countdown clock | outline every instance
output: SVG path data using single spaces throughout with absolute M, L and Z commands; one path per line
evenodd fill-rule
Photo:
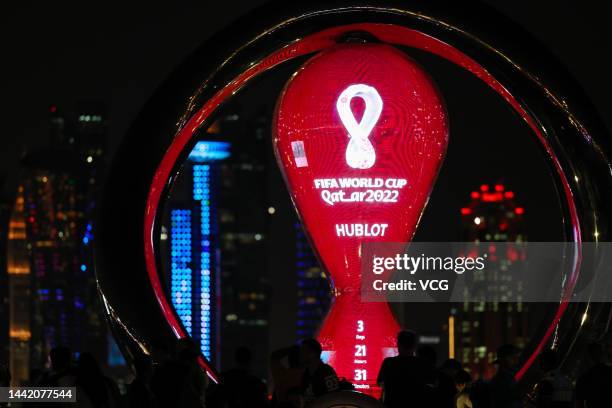
M 331 47 L 308 60 L 291 78 L 279 98 L 273 126 L 273 145 L 300 218 L 325 269 L 331 275 L 336 294 L 331 310 L 320 330 L 319 337 L 329 362 L 341 377 L 349 379 L 357 389 L 377 395 L 376 376 L 384 358 L 394 355 L 399 327 L 386 303 L 362 303 L 360 297 L 361 271 L 361 244 L 365 242 L 406 242 L 411 239 L 433 186 L 448 144 L 448 120 L 443 100 L 432 80 L 423 69 L 404 53 L 391 45 L 365 42 L 351 42 Z

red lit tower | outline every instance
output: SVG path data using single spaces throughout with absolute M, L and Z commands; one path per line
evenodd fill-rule
M 465 302 L 457 309 L 457 313 L 454 317 L 455 349 L 455 356 L 474 376 L 488 378 L 493 374 L 496 349 L 503 344 L 510 343 L 522 348 L 526 344 L 529 324 L 527 306 L 521 302 L 503 302 L 507 294 L 499 292 L 493 295 L 487 294 L 488 299 L 492 296 L 498 300 L 491 302 Z M 484 184 L 477 190 L 471 192 L 469 204 L 460 210 L 462 220 L 461 241 L 466 242 L 525 242 L 524 227 L 524 208 L 516 204 L 514 192 L 505 188 L 502 184 L 491 185 Z M 490 270 L 487 275 L 507 280 L 512 278 L 504 273 L 515 259 L 513 255 L 489 253 L 489 266 L 496 268 L 492 275 Z M 508 282 L 508 290 L 521 291 L 520 283 Z M 514 293 L 512 298 L 520 298 L 520 293 Z M 473 279 L 479 279 L 477 271 Z M 489 249 L 494 252 L 495 246 Z

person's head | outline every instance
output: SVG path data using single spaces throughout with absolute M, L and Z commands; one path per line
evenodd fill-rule
M 539 357 L 541 369 L 546 372 L 554 370 L 558 367 L 558 357 L 556 351 L 550 349 L 542 352 Z
M 0 365 L 0 386 L 3 387 L 7 387 L 10 385 L 11 381 L 11 375 L 9 369 L 6 365 Z
M 64 346 L 60 346 L 52 348 L 49 355 L 51 367 L 54 371 L 61 371 L 65 370 L 69 368 L 71 364 L 71 352 L 69 348 Z
M 466 370 L 460 369 L 454 376 L 454 380 L 455 386 L 458 392 L 462 392 L 465 388 L 467 386 L 471 383 L 471 379 L 472 380 L 470 375 Z
M 445 360 L 440 367 L 440 371 L 452 377 L 460 370 L 462 369 L 461 363 L 457 360 L 452 358 Z
M 417 350 L 416 354 L 420 359 L 426 363 L 428 367 L 433 368 L 437 365 L 437 354 L 434 348 L 430 345 L 421 345 Z
M 197 344 L 193 339 L 189 337 L 185 337 L 178 340 L 176 346 L 176 355 L 178 359 L 184 362 L 194 362 L 199 355 L 200 351 Z
M 304 408 L 304 401 L 301 388 L 299 387 L 290 387 L 287 391 L 286 401 L 279 403 L 278 406 L 280 408 Z
M 296 368 L 300 366 L 300 347 L 296 345 L 290 347 L 287 358 L 289 367 L 292 368 Z
M 302 340 L 300 350 L 300 358 L 301 362 L 308 365 L 320 361 L 322 350 L 321 344 L 317 340 L 313 338 Z
M 29 373 L 30 382 L 33 384 L 39 383 L 45 373 L 43 369 L 39 368 L 32 368 Z
M 77 376 L 81 379 L 87 379 L 89 380 L 103 376 L 101 369 L 97 361 L 93 355 L 89 353 L 81 353 L 78 358 L 76 368 Z
M 598 342 L 594 342 L 590 344 L 589 345 L 587 350 L 589 358 L 594 364 L 598 364 L 603 363 L 605 359 L 604 357 L 604 353 L 603 346 Z
M 400 355 L 410 355 L 414 354 L 416 346 L 416 333 L 412 331 L 408 330 L 403 330 L 398 333 L 397 338 L 397 343 L 398 351 Z
M 152 359 L 159 362 L 164 362 L 171 358 L 171 352 L 172 347 L 169 346 L 169 343 L 161 339 L 153 339 L 151 346 L 151 351 L 150 349 Z
M 235 364 L 239 367 L 246 368 L 250 367 L 252 359 L 252 354 L 250 349 L 244 346 L 236 348 L 234 356 Z
M 153 367 L 152 361 L 150 356 L 143 354 L 138 354 L 134 360 L 134 369 L 136 373 L 137 378 L 146 379 L 150 377 L 152 373 Z
M 108 401 L 108 396 L 104 375 L 95 357 L 89 353 L 81 353 L 78 358 L 76 366 L 76 385 L 82 388 L 91 400 L 96 402 L 96 406 L 105 406 Z
M 514 370 L 518 366 L 519 362 L 520 350 L 512 344 L 506 344 L 499 347 L 497 351 L 497 360 L 495 361 L 501 369 Z

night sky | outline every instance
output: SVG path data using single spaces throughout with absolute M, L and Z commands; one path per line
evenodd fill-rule
M 110 126 L 109 133 L 111 155 L 131 123 L 158 86 L 189 54 L 215 32 L 264 2 L 259 0 L 243 1 L 227 0 L 219 2 L 166 2 L 162 5 L 140 2 L 124 2 L 120 6 L 110 2 L 8 2 L 0 16 L 0 39 L 4 56 L 0 65 L 1 75 L 2 148 L 0 152 L 0 181 L 6 178 L 8 182 L 2 188 L 9 197 L 14 190 L 20 156 L 25 147 L 35 147 L 48 143 L 48 125 L 49 105 L 54 104 L 71 117 L 77 102 L 84 99 L 103 100 L 109 107 Z M 507 126 L 501 127 L 488 115 L 481 115 L 487 119 L 482 123 L 476 110 L 453 115 L 453 105 L 462 108 L 464 95 L 469 94 L 473 105 L 490 106 L 489 102 L 468 88 L 463 88 L 453 75 L 462 73 L 426 59 L 419 60 L 432 73 L 444 92 L 451 114 L 451 144 L 446 162 L 424 218 L 418 239 L 427 240 L 439 239 L 454 240 L 453 234 L 442 234 L 445 224 L 454 221 L 456 209 L 466 204 L 468 191 L 483 182 L 507 182 L 509 186 L 524 191 L 521 204 L 528 208 L 531 222 L 537 220 L 529 234 L 532 239 L 547 240 L 558 238 L 557 234 L 538 233 L 556 227 L 546 207 L 537 203 L 553 195 L 550 180 L 542 180 L 542 188 L 529 176 L 542 160 L 535 155 L 521 158 L 521 173 L 512 168 L 512 148 L 520 152 L 523 147 L 505 142 L 497 144 L 497 128 L 512 136 Z M 604 2 L 532 1 L 489 2 L 533 33 L 560 58 L 590 96 L 608 128 L 612 130 L 612 81 L 611 10 Z M 444 175 L 454 175 L 457 171 L 470 176 L 455 180 Z M 273 106 L 275 95 L 268 95 L 268 105 Z M 497 175 L 513 175 L 515 179 Z
M 12 2 L 5 6 L 0 19 L 0 39 L 5 57 L 1 65 L 3 83 L 1 103 L 3 148 L 0 152 L 0 179 L 9 179 L 3 187 L 8 196 L 15 187 L 19 158 L 24 148 L 48 144 L 48 110 L 52 103 L 71 117 L 78 101 L 85 99 L 103 100 L 109 107 L 110 126 L 109 133 L 111 155 L 131 123 L 158 86 L 190 53 L 215 32 L 264 2 L 227 0 L 220 2 L 167 2 L 163 5 L 127 2 L 119 6 L 112 3 Z M 411 53 L 429 71 L 442 89 L 451 117 L 451 142 L 445 163 L 416 238 L 420 240 L 457 240 L 453 229 L 445 226 L 457 223 L 457 209 L 467 204 L 469 191 L 483 182 L 503 182 L 520 193 L 516 197 L 528 210 L 528 235 L 531 240 L 557 240 L 561 238 L 558 216 L 554 209 L 555 193 L 542 158 L 535 145 L 529 141 L 530 133 L 519 126 L 501 103 L 496 109 L 489 91 L 472 78 L 454 67 L 423 55 Z M 490 2 L 532 32 L 562 60 L 589 94 L 608 127 L 612 130 L 612 105 L 609 99 L 612 94 L 612 47 L 609 42 L 612 32 L 608 19 L 612 14 L 602 2 L 581 3 L 562 1 L 538 1 Z M 266 99 L 269 111 L 274 104 L 277 91 L 287 79 L 278 77 L 271 85 L 256 87 L 242 96 L 243 104 Z M 489 112 L 484 116 L 478 109 L 484 106 Z M 470 95 L 470 103 L 465 105 L 465 95 Z M 512 158 L 522 156 L 519 164 Z
M 216 31 L 265 1 L 254 0 L 250 1 L 225 0 L 221 2 L 189 1 L 166 2 L 162 5 L 140 2 L 125 2 L 119 5 L 107 2 L 11 2 L 4 5 L 0 26 L 0 39 L 4 56 L 1 66 L 2 90 L 1 106 L 3 147 L 0 153 L 0 178 L 8 177 L 7 191 L 13 187 L 20 154 L 26 148 L 48 143 L 48 108 L 53 103 L 70 116 L 78 100 L 87 99 L 102 100 L 109 105 L 111 154 L 129 126 L 147 100 L 170 73 L 199 45 Z M 612 105 L 609 100 L 612 90 L 612 48 L 609 41 L 612 37 L 612 30 L 609 20 L 612 10 L 602 2 L 595 2 L 539 1 L 489 2 L 532 32 L 562 60 L 589 94 L 608 127 L 612 129 Z

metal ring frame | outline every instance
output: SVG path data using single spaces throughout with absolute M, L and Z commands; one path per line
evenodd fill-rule
M 205 43 L 160 88 L 131 128 L 117 154 L 107 179 L 96 228 L 96 270 L 100 291 L 111 326 L 125 355 L 130 359 L 141 353 L 155 355 L 155 347 L 186 335 L 174 310 L 164 295 L 158 274 L 159 260 L 157 254 L 160 209 L 187 153 L 193 134 L 208 123 L 218 108 L 259 74 L 295 57 L 311 54 L 330 46 L 349 31 L 366 31 L 381 41 L 415 47 L 439 55 L 473 73 L 497 92 L 531 128 L 547 154 L 565 216 L 563 220 L 566 239 L 577 244 L 609 240 L 611 223 L 609 213 L 612 208 L 612 179 L 608 133 L 587 98 L 557 60 L 522 29 L 486 6 L 469 2 L 416 2 L 408 5 L 389 0 L 377 1 L 352 0 L 316 2 L 288 7 L 286 3 L 272 3 L 243 18 Z M 537 354 L 550 340 L 556 330 L 575 335 L 557 344 L 567 354 L 583 332 L 603 330 L 596 320 L 609 317 L 609 304 L 570 304 L 565 301 L 579 278 L 579 261 L 576 266 L 555 314 L 539 341 L 532 345 L 518 377 L 528 370 Z M 215 381 L 216 373 L 202 357 L 201 364 Z M 594 318 L 586 323 L 581 318 L 587 309 Z

